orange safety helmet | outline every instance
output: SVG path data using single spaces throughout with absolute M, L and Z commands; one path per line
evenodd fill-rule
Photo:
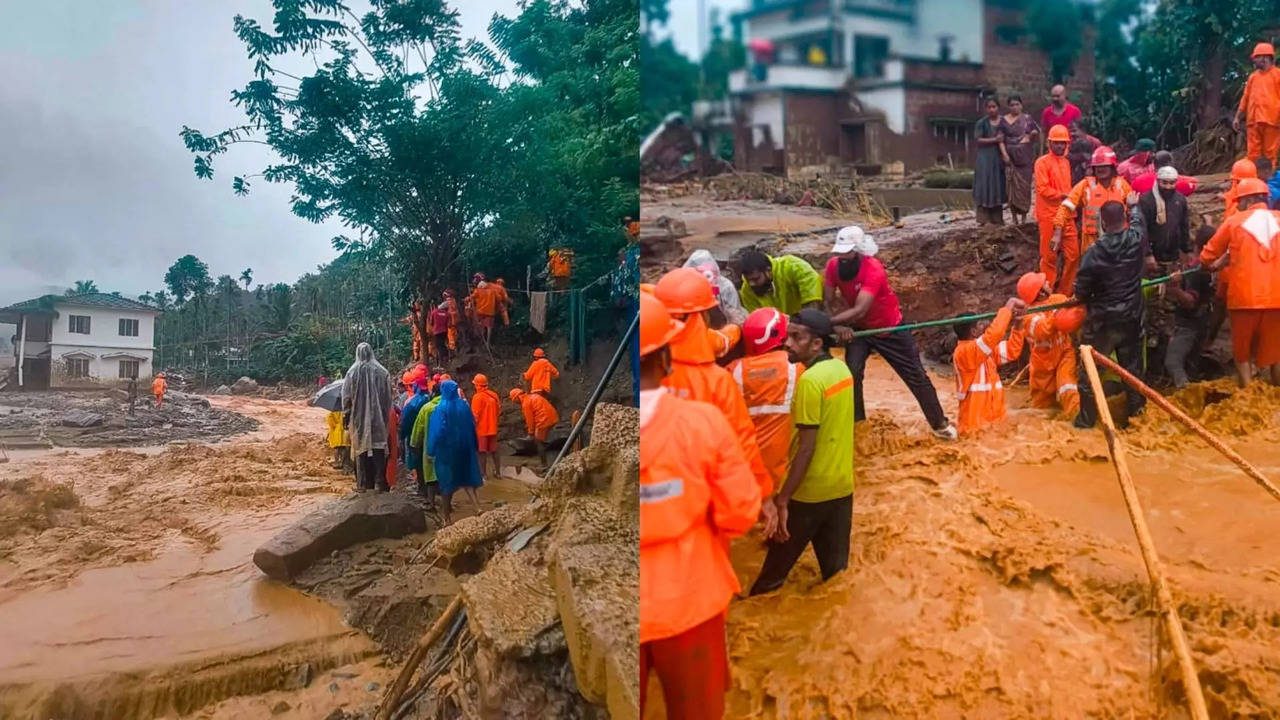
M 1081 305 L 1069 307 L 1060 309 L 1054 312 L 1053 319 L 1054 326 L 1058 331 L 1069 334 L 1073 333 L 1080 329 L 1083 325 L 1087 314 L 1085 307 Z
M 509 393 L 509 398 L 514 401 L 518 401 L 520 397 L 524 394 L 523 390 L 519 388 L 513 388 Z
M 1269 190 L 1266 183 L 1257 178 L 1245 178 L 1240 181 L 1236 190 L 1236 199 L 1258 195 L 1269 195 Z
M 745 349 L 748 355 L 755 355 L 770 351 L 780 346 L 785 339 L 788 328 L 788 317 L 775 308 L 768 307 L 755 310 L 746 319 L 742 327 Z
M 709 280 L 701 272 L 693 268 L 678 268 L 667 273 L 660 279 L 655 288 L 655 295 L 671 313 L 684 314 L 700 312 L 714 308 L 718 305 Z
M 1048 133 L 1048 140 L 1051 142 L 1070 142 L 1071 140 L 1068 128 L 1064 125 L 1058 125 L 1051 127 Z
M 669 343 L 683 328 L 684 324 L 672 318 L 664 304 L 653 294 L 641 293 L 639 299 L 639 313 L 640 353 L 642 357 L 658 350 Z
M 1275 51 L 1273 45 L 1266 42 L 1260 42 L 1255 45 L 1250 56 L 1251 59 L 1261 56 L 1275 56 Z
M 1029 306 L 1035 301 L 1046 284 L 1047 280 L 1047 276 L 1043 273 L 1035 272 L 1027 272 L 1018 279 L 1016 291 L 1018 297 Z
M 539 347 L 533 351 L 533 358 L 545 358 L 545 352 L 543 348 Z
M 402 374 L 401 380 L 403 385 L 408 386 L 412 385 L 415 378 L 412 371 L 407 371 Z
M 1110 165 L 1114 167 L 1118 165 L 1116 153 L 1108 146 L 1103 145 L 1095 149 L 1091 157 L 1090 166 Z
M 1247 158 L 1241 158 L 1233 163 L 1231 170 L 1231 179 L 1236 180 L 1242 180 L 1248 178 L 1257 178 L 1257 170 L 1253 161 Z
M 505 287 L 505 282 L 503 278 L 499 277 L 495 281 L 497 284 Z
M 473 385 L 478 388 L 481 387 L 488 387 L 488 381 L 487 377 L 483 374 L 477 373 L 473 378 Z
M 162 380 L 165 376 L 164 372 L 160 372 L 156 374 L 156 377 Z

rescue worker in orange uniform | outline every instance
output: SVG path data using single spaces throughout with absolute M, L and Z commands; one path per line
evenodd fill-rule
M 798 379 L 804 370 L 803 364 L 791 362 L 784 346 L 789 322 L 787 316 L 774 308 L 760 308 L 750 313 L 743 326 L 745 357 L 730 363 L 728 370 L 744 396 L 750 417 L 755 427 L 757 443 L 764 463 L 772 478 L 774 487 L 780 487 L 787 474 L 792 425 L 791 416 L 791 403 Z
M 155 402 L 155 408 L 162 407 L 163 397 L 167 389 L 167 382 L 164 373 L 161 372 L 156 374 L 152 384 L 151 389 Z
M 509 314 L 510 297 L 505 286 L 505 282 L 503 278 L 497 278 L 495 281 L 495 295 L 497 299 L 498 309 L 504 325 L 510 325 Z
M 755 430 L 743 394 L 727 370 L 717 364 L 714 348 L 705 318 L 708 311 L 717 305 L 710 283 L 703 274 L 692 268 L 679 268 L 669 272 L 661 278 L 652 291 L 675 318 L 683 322 L 683 330 L 671 341 L 672 370 L 663 380 L 663 385 L 678 397 L 706 402 L 718 407 L 732 427 L 759 486 L 761 498 L 770 498 L 775 488 L 772 478 L 761 456 Z M 762 504 L 762 519 L 765 537 L 771 537 L 776 530 L 776 506 L 771 501 Z M 648 294 L 642 287 L 641 295 Z
M 1052 247 L 1056 215 L 1061 204 L 1072 190 L 1070 161 L 1065 157 L 1070 141 L 1070 132 L 1065 125 L 1054 125 L 1048 132 L 1048 152 L 1036 160 L 1034 167 L 1035 215 L 1039 231 L 1040 245 L 1040 272 L 1044 274 L 1050 287 L 1057 287 L 1060 252 Z M 1066 245 L 1073 252 L 1078 246 L 1074 223 L 1066 223 L 1063 234 Z M 1070 287 L 1061 290 L 1069 294 Z M 1078 256 L 1073 259 L 1078 263 Z
M 1280 385 L 1280 213 L 1267 209 L 1268 188 L 1260 179 L 1247 179 L 1240 182 L 1237 192 L 1240 211 L 1220 226 L 1200 253 L 1201 262 L 1211 264 L 1229 254 L 1231 281 L 1226 303 L 1231 317 L 1233 355 L 1237 369 L 1237 380 L 1242 388 L 1252 380 L 1252 359 L 1261 371 L 1267 371 L 1273 384 Z
M 724 441 L 734 435 L 723 414 L 707 403 L 679 398 L 663 389 L 663 381 L 674 368 L 668 343 L 682 331 L 681 323 L 671 318 L 661 300 L 645 291 L 639 297 L 640 524 L 639 565 L 640 717 L 645 717 L 650 672 L 656 673 L 662 688 L 666 717 L 675 720 L 712 720 L 723 717 L 729 676 L 725 629 L 726 608 L 740 587 L 727 551 L 728 540 L 749 530 L 760 512 L 761 495 L 739 444 Z
M 534 360 L 523 375 L 524 379 L 529 382 L 529 391 L 549 398 L 552 381 L 560 376 L 557 369 L 547 358 L 543 348 L 536 348 L 533 353 Z
M 423 322 L 421 311 L 422 307 L 420 302 L 416 300 L 411 305 L 411 310 L 409 314 L 400 320 L 401 324 L 407 324 L 411 327 L 413 341 L 412 358 L 415 362 L 423 359 L 423 341 L 420 322 Z
M 1224 259 L 1214 265 L 1218 267 L 1214 287 L 1216 301 L 1213 306 L 1206 343 L 1211 345 L 1227 317 L 1227 301 L 1229 285 L 1229 266 L 1225 265 Z M 1223 194 L 1224 203 L 1223 224 L 1239 211 L 1238 192 L 1239 183 L 1245 180 L 1258 178 L 1257 167 L 1249 158 L 1242 158 L 1233 163 L 1230 175 L 1230 186 Z M 1209 224 L 1208 217 L 1205 224 Z
M 553 288 L 557 290 L 564 290 L 569 288 L 571 275 L 573 254 L 571 250 L 564 248 L 558 248 L 548 251 L 548 259 L 547 272 Z
M 1117 174 L 1117 158 L 1113 150 L 1107 146 L 1099 146 L 1093 153 L 1090 162 L 1094 175 L 1085 178 L 1075 185 L 1060 206 L 1054 220 L 1055 229 L 1051 243 L 1051 251 L 1056 253 L 1061 249 L 1064 260 L 1062 275 L 1056 287 L 1065 295 L 1073 288 L 1080 260 L 1102 231 L 1099 217 L 1101 206 L 1110 201 L 1124 203 L 1131 191 L 1129 183 Z M 1082 219 L 1078 246 L 1063 245 L 1064 229 L 1072 223 L 1078 213 Z
M 500 463 L 497 443 L 498 421 L 500 409 L 500 400 L 497 394 L 489 388 L 487 377 L 483 374 L 476 374 L 473 379 L 475 394 L 470 403 L 476 427 L 477 445 L 481 475 L 485 474 L 487 457 L 492 459 L 493 477 L 500 476 Z
M 1021 330 L 1025 341 L 1030 343 L 1029 378 L 1031 406 L 1037 408 L 1051 408 L 1057 403 L 1063 412 L 1073 417 L 1079 406 L 1076 358 L 1070 335 L 1057 329 L 1056 314 L 1072 308 L 1065 308 L 1050 312 L 1029 312 L 1022 320 Z M 1018 280 L 1017 293 L 1020 300 L 1032 309 L 1038 306 L 1060 304 L 1069 300 L 1064 294 L 1050 294 L 1049 283 L 1043 273 L 1026 273 Z
M 953 355 L 959 402 L 957 426 L 960 434 L 971 434 L 1004 418 L 1006 414 L 1003 386 L 999 374 L 999 365 L 1013 361 L 1020 356 L 1024 339 L 1021 329 L 1016 328 L 1009 332 L 1016 313 L 1021 314 L 1027 304 L 1015 297 L 1010 299 L 986 328 L 980 332 L 976 322 L 959 323 L 953 326 L 959 341 Z
M 460 312 L 457 300 L 452 290 L 446 288 L 444 295 L 449 317 L 449 321 L 447 331 L 447 340 L 449 351 L 457 351 L 457 346 L 458 330 L 460 319 Z
M 1238 132 L 1242 119 L 1246 125 L 1247 157 L 1252 160 L 1261 157 L 1268 158 L 1275 165 L 1280 145 L 1280 70 L 1275 68 L 1274 47 L 1269 43 L 1261 42 L 1256 44 L 1251 54 L 1251 59 L 1255 69 L 1248 77 L 1233 124 L 1233 129 Z
M 509 391 L 509 398 L 521 407 L 528 435 L 535 442 L 539 457 L 546 468 L 546 443 L 548 438 L 549 430 L 559 422 L 558 413 L 552 404 L 542 395 L 535 393 L 527 393 L 522 389 L 516 388 Z
M 1247 158 L 1242 158 L 1233 163 L 1230 174 L 1230 186 L 1223 194 L 1224 206 L 1223 222 L 1239 211 L 1238 202 L 1238 187 L 1240 182 L 1247 179 L 1258 179 L 1257 168 L 1253 161 Z
M 489 345 L 495 317 L 499 302 L 499 295 L 494 284 L 488 283 L 482 273 L 476 273 L 476 286 L 469 297 L 470 304 L 474 310 L 476 321 L 480 328 L 486 345 Z

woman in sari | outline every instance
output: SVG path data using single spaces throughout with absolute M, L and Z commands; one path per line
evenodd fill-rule
M 478 460 L 477 437 L 474 417 L 467 403 L 459 396 L 457 382 L 445 379 L 440 386 L 440 404 L 431 412 L 427 430 L 426 452 L 432 459 L 439 491 L 443 501 L 444 524 L 452 523 L 452 494 L 459 489 L 465 490 L 479 515 L 480 509 L 475 489 L 483 484 Z
M 976 122 L 975 135 L 977 147 L 973 186 L 973 193 L 976 217 L 979 224 L 1003 224 L 1003 207 L 1006 201 L 1006 188 L 1005 171 L 1000 150 L 1001 141 L 997 128 L 1000 121 L 998 100 L 993 96 L 985 99 L 986 116 Z
M 1000 150 L 1006 169 L 1007 197 L 1014 223 L 1023 224 L 1031 206 L 1034 166 L 1039 128 L 1029 115 L 1023 112 L 1022 99 L 1017 95 L 1010 95 L 1007 99 L 1007 112 L 1000 118 L 997 129 L 1000 140 Z

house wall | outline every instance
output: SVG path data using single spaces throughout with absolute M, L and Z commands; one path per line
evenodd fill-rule
M 769 168 L 781 169 L 782 150 L 785 141 L 784 126 L 784 102 L 782 92 L 765 92 L 742 96 L 739 107 L 739 121 L 735 129 L 735 166 L 748 171 L 756 172 Z M 768 143 L 763 127 L 768 127 Z
M 100 346 L 62 345 L 56 343 L 52 345 L 51 362 L 51 386 L 56 387 L 74 387 L 97 386 L 108 384 L 122 384 L 128 381 L 119 378 L 119 361 L 126 358 L 117 357 L 106 358 L 102 356 L 124 352 L 144 359 L 139 364 L 139 381 L 150 380 L 154 371 L 152 349 L 126 349 Z M 92 356 L 89 361 L 89 378 L 72 378 L 68 376 L 64 356 L 73 353 L 84 353 Z
M 1049 90 L 1053 84 L 1051 75 L 1052 69 L 1047 55 L 1033 46 L 1033 40 L 1024 34 L 1015 45 L 1003 42 L 997 37 L 997 27 L 1025 27 L 1025 20 L 1022 11 L 988 5 L 985 11 L 985 29 L 986 61 L 984 71 L 987 84 L 993 87 L 1002 100 L 1011 93 L 1021 94 L 1026 109 L 1039 124 L 1041 111 L 1049 104 Z M 1087 115 L 1092 109 L 1095 67 L 1094 46 L 1096 27 L 1085 25 L 1082 47 L 1077 55 L 1072 75 L 1063 82 L 1067 89 L 1069 99 Z
M 790 174 L 802 168 L 827 164 L 829 158 L 837 157 L 840 153 L 840 127 L 837 120 L 842 94 L 789 92 L 784 95 L 786 124 L 785 129 L 785 170 Z
M 103 358 L 103 355 L 126 353 L 143 359 L 139 366 L 139 379 L 148 379 L 153 375 L 154 313 L 93 307 L 83 307 L 58 304 L 55 308 L 58 314 L 53 323 L 51 350 L 51 386 L 63 387 L 119 383 L 119 357 Z M 91 356 L 89 363 L 90 378 L 69 378 L 64 357 L 68 354 L 80 352 Z M 86 315 L 90 317 L 90 333 L 86 335 L 69 332 L 70 315 Z M 135 337 L 119 335 L 119 319 L 135 319 L 139 321 L 139 335 Z

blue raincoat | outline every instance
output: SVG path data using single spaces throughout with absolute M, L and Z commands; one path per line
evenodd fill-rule
M 456 381 L 448 380 L 440 384 L 441 402 L 431 414 L 427 434 L 426 453 L 432 457 L 440 492 L 446 496 L 460 488 L 467 487 L 479 488 L 483 483 L 478 460 L 476 427 L 471 410 L 465 401 L 460 398 Z
M 399 428 L 400 446 L 404 451 L 404 459 L 406 467 L 417 468 L 419 459 L 410 442 L 411 433 L 418 413 L 431 397 L 424 387 L 419 386 L 412 397 L 404 404 Z

